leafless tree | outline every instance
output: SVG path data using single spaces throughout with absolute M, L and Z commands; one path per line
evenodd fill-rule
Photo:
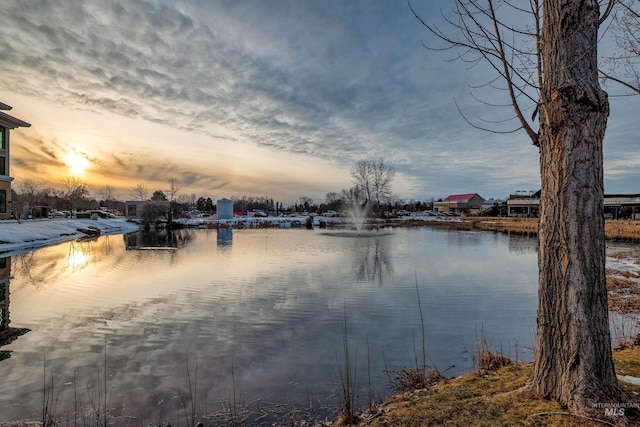
M 26 201 L 31 205 L 34 205 L 38 197 L 38 193 L 42 190 L 44 184 L 40 181 L 31 177 L 27 177 L 20 180 L 16 186 L 20 193 L 21 198 Z
M 174 177 L 168 180 L 169 188 L 167 191 L 167 196 L 169 200 L 169 201 L 174 202 L 176 201 L 178 194 L 182 187 L 181 183 L 180 183 L 179 179 L 178 179 Z
M 640 6 L 638 0 L 617 0 L 617 4 L 609 30 L 616 44 L 616 49 L 614 53 L 606 57 L 607 70 L 600 69 L 601 74 L 606 82 L 610 81 L 619 84 L 632 94 L 636 95 L 640 94 Z
M 356 185 L 348 189 L 343 189 L 341 192 L 341 197 L 344 202 L 346 207 L 349 207 L 355 205 L 362 205 L 365 201 L 366 196 L 362 190 L 358 185 Z
M 147 200 L 147 196 L 149 192 L 147 185 L 143 183 L 140 183 L 130 189 L 130 193 L 128 194 L 135 200 L 142 201 Z
M 298 204 L 300 208 L 309 209 L 309 207 L 313 205 L 313 199 L 307 196 L 299 196 L 297 200 L 297 204 Z
M 86 185 L 76 176 L 69 176 L 59 180 L 63 188 L 60 194 L 60 198 L 68 200 L 71 209 L 75 209 L 82 205 L 83 201 L 89 197 L 90 193 Z
M 377 210 L 381 203 L 388 200 L 391 196 L 391 185 L 395 176 L 395 168 L 387 163 L 381 158 L 377 160 L 359 160 L 355 162 L 351 174 L 354 182 L 361 190 L 364 194 L 368 202 L 375 204 L 374 210 Z
M 354 182 L 359 188 L 365 196 L 368 201 L 372 200 L 372 194 L 373 192 L 371 179 L 372 173 L 372 161 L 368 160 L 357 160 L 354 164 L 351 174 Z
M 108 185 L 104 185 L 97 190 L 97 193 L 101 200 L 106 201 L 112 200 L 114 199 L 115 187 Z
M 86 186 L 78 177 L 74 176 L 68 176 L 61 179 L 60 182 L 63 188 L 63 193 L 65 198 L 72 199 L 86 198 L 90 194 Z
M 493 90 L 493 96 L 504 93 L 515 124 L 509 131 L 523 129 L 539 149 L 542 186 L 539 227 L 539 298 L 533 375 L 524 389 L 554 399 L 577 413 L 599 415 L 595 404 L 601 402 L 623 402 L 626 396 L 617 383 L 612 361 L 605 279 L 605 259 L 603 201 L 603 169 L 602 146 L 609 110 L 608 97 L 598 83 L 598 28 L 612 10 L 613 0 L 607 5 L 601 16 L 598 1 L 530 0 L 527 10 L 522 8 L 522 2 L 491 0 L 455 0 L 454 18 L 445 18 L 449 32 L 424 21 L 413 11 L 429 31 L 445 43 L 443 49 L 456 48 L 460 59 L 476 64 L 488 64 L 495 72 L 494 77 L 485 87 Z M 530 18 L 526 26 L 519 28 L 509 23 L 518 21 L 512 14 L 524 14 Z M 498 15 L 498 11 L 511 14 L 508 19 Z

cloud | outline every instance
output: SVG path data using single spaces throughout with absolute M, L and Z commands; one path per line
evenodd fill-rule
M 300 154 L 316 165 L 318 160 L 332 162 L 348 170 L 356 159 L 382 157 L 395 165 L 409 187 L 398 188 L 399 193 L 421 197 L 438 194 L 474 189 L 505 192 L 509 186 L 539 182 L 536 153 L 521 155 L 532 146 L 523 133 L 503 135 L 484 133 L 468 125 L 456 110 L 454 98 L 467 117 L 482 124 L 482 118 L 497 122 L 504 113 L 477 102 L 470 93 L 468 82 L 487 82 L 486 70 L 479 67 L 469 70 L 461 62 L 444 63 L 445 56 L 422 48 L 421 41 L 429 36 L 402 2 L 216 2 L 87 0 L 79 4 L 7 0 L 0 12 L 0 86 L 22 94 L 44 98 L 60 108 L 113 113 L 126 118 L 160 124 L 234 146 L 261 147 L 271 152 Z M 425 17 L 437 16 L 439 5 L 423 4 L 418 11 Z M 148 165 L 139 162 L 135 173 L 160 174 Z M 187 177 L 186 181 L 205 182 L 213 178 Z M 612 115 L 610 128 L 620 127 L 618 119 Z M 502 94 L 495 91 L 486 94 L 493 101 Z M 505 119 L 513 115 L 507 108 Z M 525 167 L 513 168 L 524 161 Z

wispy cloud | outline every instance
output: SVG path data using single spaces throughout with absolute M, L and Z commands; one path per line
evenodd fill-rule
M 504 192 L 513 185 L 510 181 L 537 184 L 537 155 L 523 135 L 485 134 L 467 125 L 457 111 L 452 99 L 456 98 L 465 112 L 475 117 L 488 114 L 486 106 L 478 105 L 468 93 L 469 72 L 460 64 L 445 64 L 442 57 L 421 47 L 420 41 L 427 35 L 403 2 L 315 2 L 277 1 L 219 2 L 86 0 L 78 4 L 68 2 L 54 3 L 44 0 L 6 0 L 0 13 L 0 86 L 17 93 L 44 98 L 62 108 L 108 112 L 151 123 L 164 124 L 220 142 L 260 147 L 277 152 L 301 154 L 313 162 L 317 159 L 336 163 L 348 170 L 355 159 L 383 157 L 395 165 L 412 187 L 400 189 L 401 195 L 421 197 L 467 191 Z M 131 163 L 114 154 L 115 166 L 132 169 L 130 174 L 159 178 L 161 171 L 143 162 Z M 216 176 L 201 177 L 200 172 L 187 173 L 188 167 L 172 165 L 187 182 L 215 184 Z M 423 5 L 423 13 L 438 13 L 439 5 Z

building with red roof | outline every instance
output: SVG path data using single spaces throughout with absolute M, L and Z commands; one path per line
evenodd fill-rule
M 473 215 L 478 214 L 481 210 L 485 199 L 476 193 L 471 193 L 467 194 L 461 194 L 449 195 L 448 197 L 441 201 L 434 202 L 434 211 L 444 212 L 448 212 Z

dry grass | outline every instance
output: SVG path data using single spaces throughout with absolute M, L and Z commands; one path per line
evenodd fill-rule
M 513 364 L 501 368 L 494 372 L 476 371 L 460 377 L 448 380 L 442 380 L 429 388 L 399 395 L 366 413 L 361 424 L 377 427 L 390 426 L 516 426 L 585 427 L 607 425 L 599 421 L 576 415 L 570 415 L 557 403 L 528 394 L 521 393 L 519 389 L 525 385 L 532 372 L 532 364 Z M 614 353 L 614 360 L 618 374 L 640 377 L 640 346 Z M 623 382 L 623 387 L 630 393 L 640 393 L 640 387 Z M 608 422 L 615 421 L 609 417 Z
M 444 378 L 438 371 L 434 370 L 432 371 L 419 368 L 404 368 L 399 371 L 389 370 L 385 372 L 389 375 L 391 389 L 396 392 L 403 393 L 428 388 L 444 379 Z
M 538 218 L 488 217 L 459 217 L 453 220 L 437 221 L 413 221 L 413 226 L 426 225 L 439 228 L 489 231 L 508 232 L 526 234 L 533 233 L 537 233 L 538 225 Z M 605 236 L 609 239 L 634 240 L 640 240 L 640 221 L 636 220 L 605 220 Z
M 482 371 L 496 371 L 501 368 L 513 364 L 512 360 L 500 353 L 490 350 L 481 358 L 480 357 L 478 368 Z
M 427 226 L 444 229 L 464 230 L 473 231 L 488 231 L 509 232 L 523 234 L 537 233 L 537 219 L 533 218 L 519 218 L 497 217 L 456 217 L 455 219 L 438 221 L 426 220 L 402 221 L 413 226 Z
M 605 234 L 607 238 L 613 239 L 636 240 L 640 239 L 640 221 L 636 220 L 607 220 L 605 223 Z
M 632 313 L 640 313 L 640 282 L 638 282 L 638 272 L 632 271 L 626 271 L 608 270 L 607 273 L 606 283 L 608 291 L 608 299 L 609 309 L 621 313 L 631 314 Z

